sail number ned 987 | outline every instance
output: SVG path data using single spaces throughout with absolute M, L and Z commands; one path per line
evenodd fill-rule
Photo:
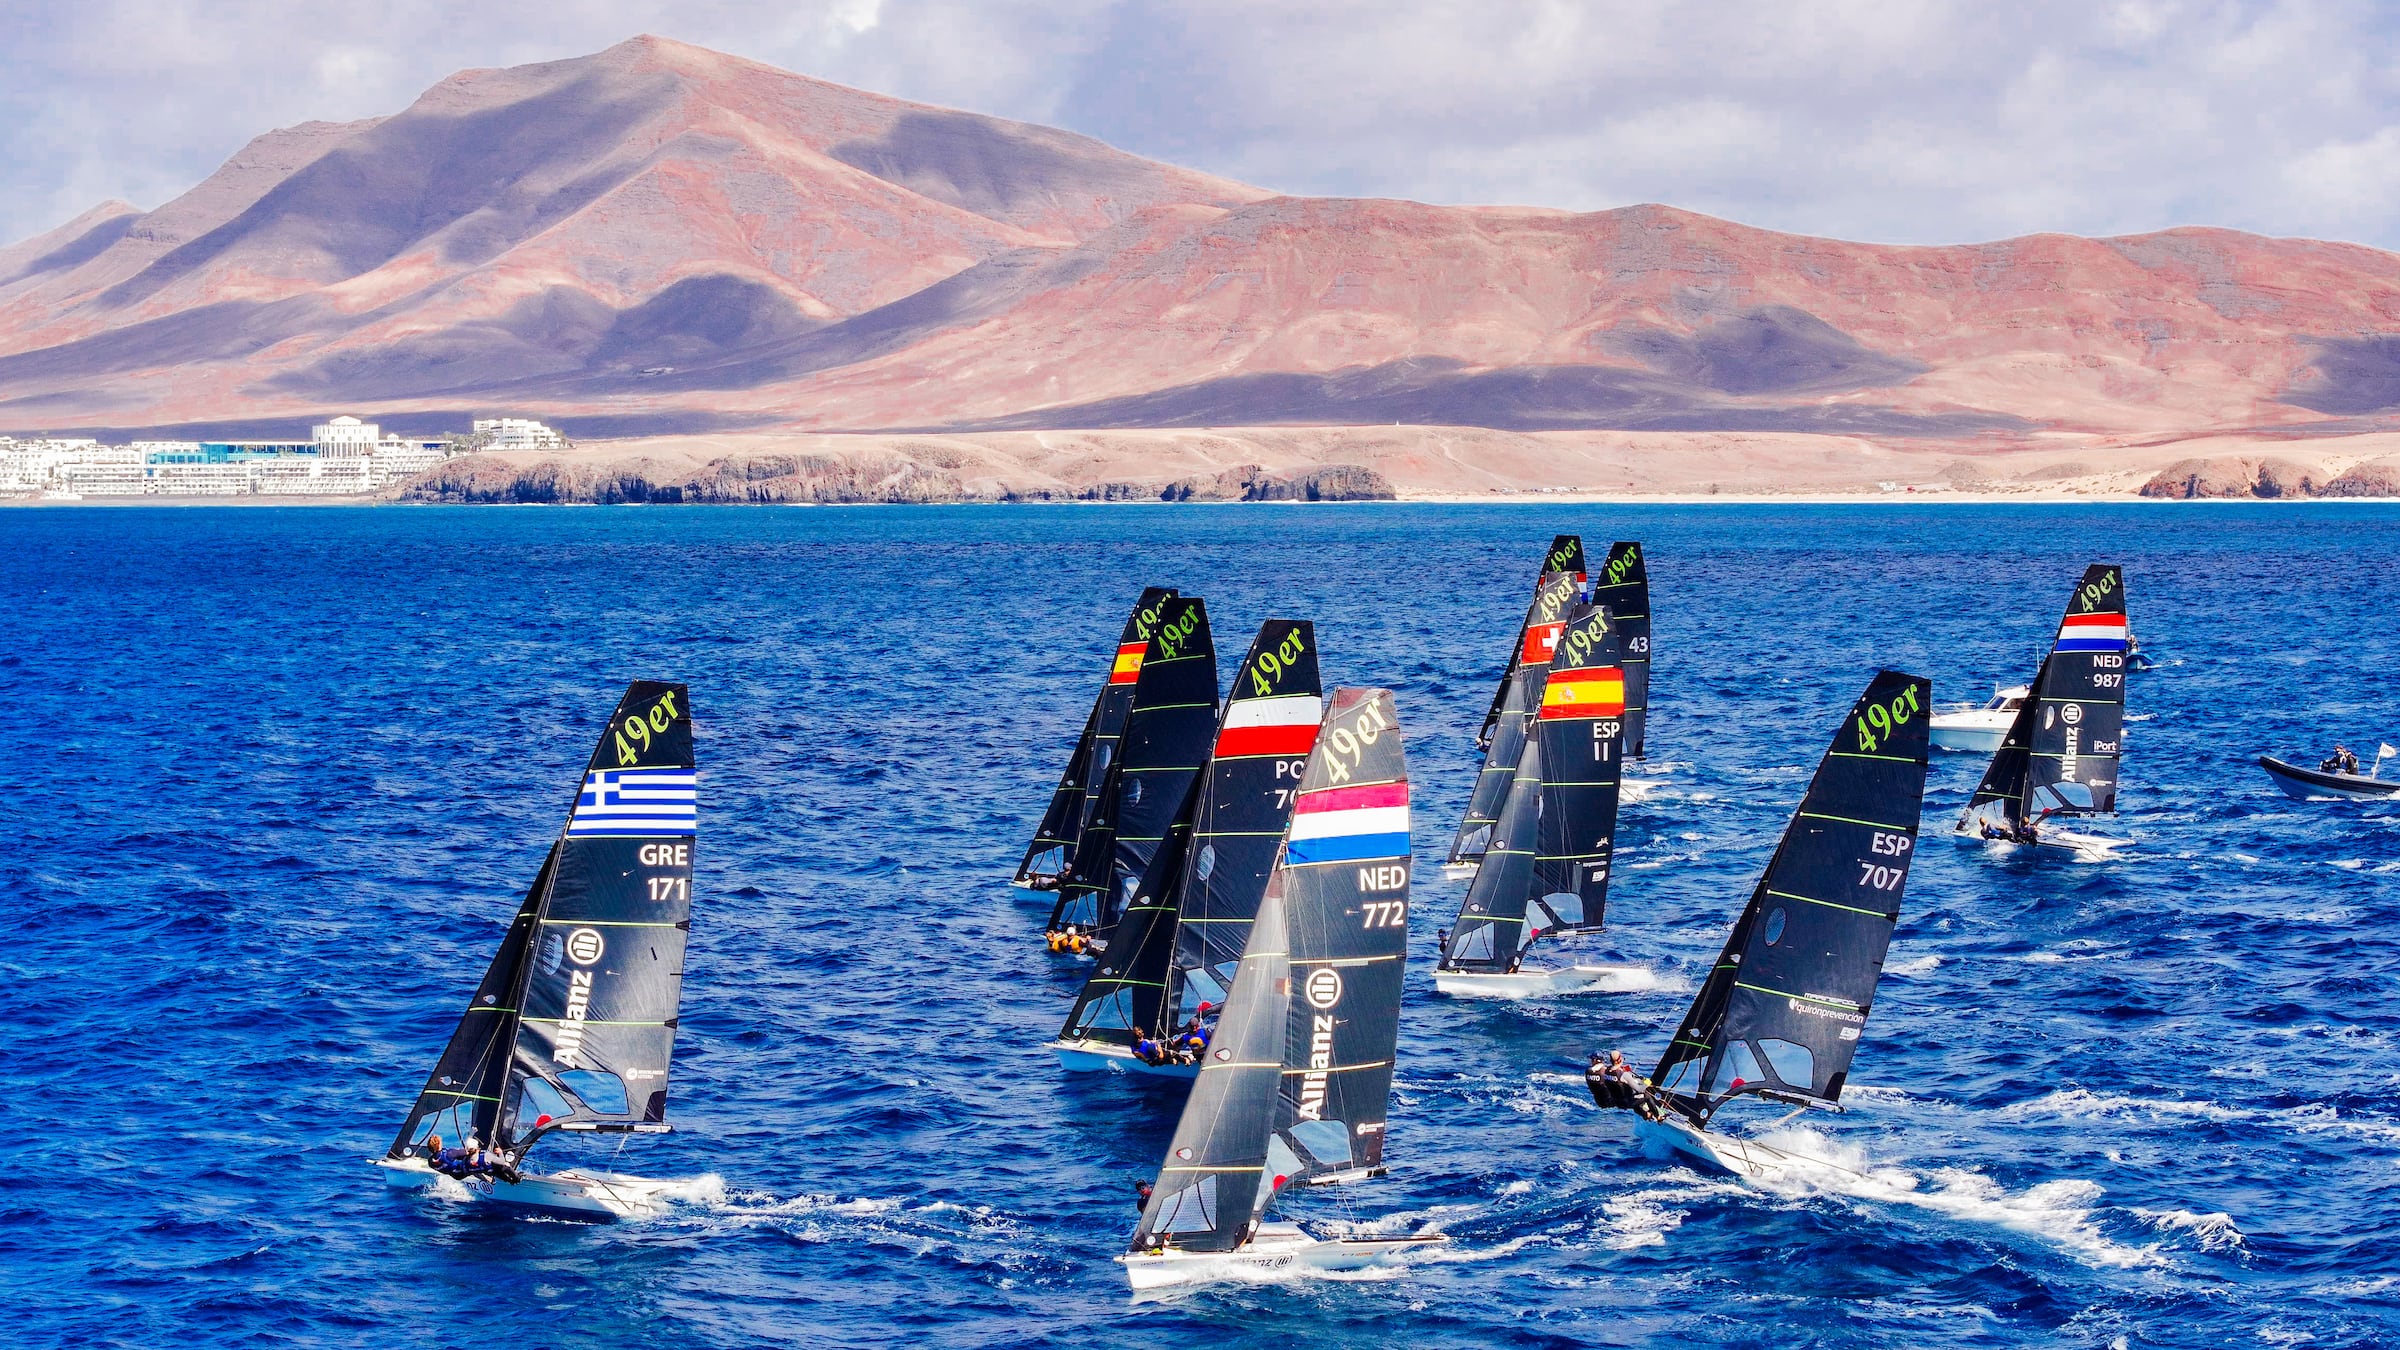
M 1884 740 L 1923 711 L 1915 683 L 1911 683 L 1886 702 L 1867 705 L 1856 718 L 1857 745 L 1861 752 L 1874 753 Z

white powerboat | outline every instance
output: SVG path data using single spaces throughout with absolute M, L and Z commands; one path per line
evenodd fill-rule
M 1649 968 L 1638 965 L 1576 964 L 1553 968 L 1520 969 L 1512 972 L 1489 972 L 1466 970 L 1437 970 L 1433 976 L 1437 992 L 1454 997 L 1484 997 L 1519 999 L 1579 993 L 1625 993 L 1655 987 L 1656 980 Z
M 2322 769 L 2312 769 L 2269 756 L 2258 756 L 2257 763 L 2286 795 L 2299 800 L 2322 799 L 2378 800 L 2400 796 L 2400 778 L 2385 780 L 2378 778 L 2381 762 L 2389 755 L 2379 754 L 2375 761 L 2375 772 L 2366 775 Z
M 436 1189 L 446 1182 L 464 1189 L 474 1199 L 510 1207 L 600 1222 L 651 1218 L 667 1211 L 667 1195 L 685 1183 L 575 1170 L 546 1175 L 521 1175 L 515 1182 L 487 1176 L 452 1178 L 431 1168 L 423 1158 L 381 1158 L 374 1160 L 391 1186 L 420 1190 Z
M 1931 743 L 1936 749 L 1989 754 L 2000 750 L 2009 729 L 2030 693 L 2028 686 L 1996 687 L 1992 697 L 1980 705 L 1958 703 L 1930 718 Z
M 1138 1293 L 1176 1286 L 1231 1280 L 1269 1280 L 1305 1272 L 1334 1272 L 1358 1270 L 1382 1264 L 1408 1252 L 1447 1244 L 1447 1235 L 1428 1233 L 1398 1237 L 1313 1238 L 1292 1222 L 1262 1223 L 1242 1247 L 1226 1253 L 1201 1253 L 1170 1249 L 1152 1253 L 1129 1253 L 1115 1258 L 1125 1266 L 1131 1288 Z

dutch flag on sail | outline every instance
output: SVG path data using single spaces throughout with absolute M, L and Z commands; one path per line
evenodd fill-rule
M 568 837 L 611 836 L 651 837 L 696 834 L 696 786 L 694 769 L 677 767 L 596 770 L 588 771 L 567 828 Z
M 2064 653 L 2124 653 L 2127 643 L 2127 619 L 2123 613 L 2093 613 L 2064 615 L 2055 650 Z
M 1401 782 L 1329 789 L 1301 794 L 1295 803 L 1284 856 L 1287 866 L 1348 862 L 1406 856 L 1410 853 L 1408 784 Z

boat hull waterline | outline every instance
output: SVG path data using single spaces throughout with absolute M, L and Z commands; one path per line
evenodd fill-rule
M 1437 992 L 1454 997 L 1517 999 L 1580 993 L 1624 993 L 1656 988 L 1656 975 L 1645 966 L 1634 965 L 1579 964 L 1552 969 L 1521 969 L 1515 972 L 1436 971 L 1433 978 Z
M 1355 1271 L 1386 1263 L 1409 1252 L 1446 1245 L 1447 1235 L 1432 1233 L 1400 1237 L 1314 1238 L 1292 1223 L 1262 1223 L 1250 1241 L 1234 1252 L 1212 1253 L 1161 1252 L 1124 1254 L 1116 1259 L 1125 1266 L 1130 1286 L 1137 1292 L 1210 1283 L 1271 1281 L 1312 1273 Z
M 2089 863 L 2112 862 L 2133 839 L 2079 833 L 2056 828 L 2042 830 L 2037 842 L 2030 846 L 2020 841 L 2007 839 L 1986 839 L 1971 831 L 1955 831 L 1952 838 L 1962 845 L 1983 845 L 1995 851 L 2012 854 L 2030 848 L 2032 857 Z
M 601 1173 L 569 1171 L 546 1175 L 523 1175 L 516 1182 L 480 1177 L 458 1181 L 477 1202 L 599 1222 L 652 1218 L 668 1211 L 667 1195 L 684 1183 Z M 375 1160 L 391 1186 L 428 1191 L 447 1178 L 420 1159 L 386 1159 Z
M 1855 1175 L 1855 1170 L 1827 1160 L 1780 1149 L 1747 1138 L 1697 1129 L 1681 1119 L 1671 1116 L 1659 1120 L 1635 1119 L 1634 1138 L 1646 1156 L 1662 1161 L 1683 1162 L 1713 1174 L 1751 1180 L 1765 1179 L 1811 1170 L 1829 1170 Z
M 2259 756 L 2256 762 L 2287 796 L 2300 800 L 2332 798 L 2354 800 L 2378 800 L 2400 796 L 2400 779 L 2382 780 L 2366 776 L 2309 769 L 2268 756 Z
M 1063 1069 L 1076 1072 L 1100 1071 L 1135 1074 L 1190 1081 L 1197 1078 L 1200 1065 L 1173 1063 L 1154 1065 L 1139 1058 L 1127 1047 L 1103 1041 L 1053 1041 L 1049 1047 L 1057 1056 Z

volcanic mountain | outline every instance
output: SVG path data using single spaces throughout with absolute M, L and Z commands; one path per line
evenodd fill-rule
M 1654 205 L 1590 213 L 1287 196 L 1128 155 L 1071 133 L 886 98 L 646 36 L 585 58 L 452 76 L 392 117 L 270 132 L 182 197 L 148 213 L 114 202 L 0 253 L 0 431 L 268 425 L 344 410 L 404 424 L 481 408 L 552 416 L 578 431 L 1020 432 L 1071 429 L 1376 425 L 1817 436 L 1975 448 L 2381 429 L 2400 406 L 2400 257 L 2363 247 L 2192 228 L 2110 240 L 2051 235 L 1952 247 L 1877 246 L 1785 235 Z

